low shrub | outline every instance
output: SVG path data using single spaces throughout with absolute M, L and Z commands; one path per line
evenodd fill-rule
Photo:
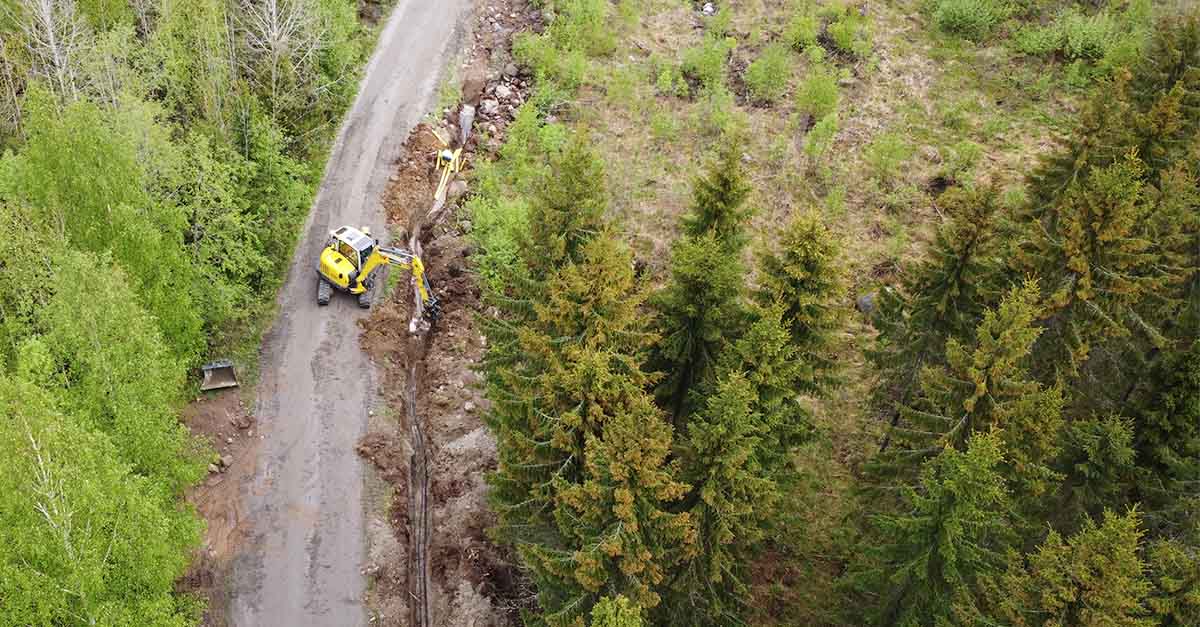
M 1014 7 L 1006 0 L 936 0 L 933 9 L 933 20 L 937 27 L 943 31 L 973 40 L 980 40 L 990 34 L 996 26 L 1011 15 Z
M 703 42 L 686 50 L 683 55 L 682 71 L 686 75 L 698 81 L 706 88 L 713 88 L 724 85 L 727 61 L 730 53 L 736 45 L 736 41 L 731 38 L 721 38 L 707 34 Z
M 840 101 L 840 91 L 838 85 L 838 80 L 832 69 L 822 66 L 815 66 L 803 80 L 798 87 L 796 95 L 796 104 L 800 112 L 810 114 L 817 120 L 825 117 L 836 110 Z
M 781 43 L 775 43 L 766 47 L 758 58 L 750 64 L 745 73 L 744 78 L 752 98 L 756 101 L 770 103 L 780 98 L 786 90 L 792 73 L 792 62 L 788 47 Z

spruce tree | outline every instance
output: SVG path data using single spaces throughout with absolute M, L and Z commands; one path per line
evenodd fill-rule
M 1139 153 L 1151 171 L 1151 184 L 1158 186 L 1158 173 L 1164 172 L 1189 150 L 1189 143 L 1200 131 L 1200 13 L 1192 12 L 1186 15 L 1163 17 L 1155 30 L 1148 47 L 1133 71 L 1130 91 L 1139 113 L 1133 120 L 1139 140 Z
M 1004 552 L 1012 540 L 1007 520 L 1008 496 L 999 466 L 1003 460 L 1002 443 L 996 433 L 981 433 L 972 437 L 964 453 L 949 447 L 923 465 L 918 486 L 903 488 L 902 506 L 897 513 L 876 515 L 860 551 L 866 558 L 852 570 L 849 582 L 873 601 L 865 604 L 868 624 L 881 626 L 949 624 L 956 612 L 967 613 L 974 611 L 982 580 L 1002 570 Z
M 1200 535 L 1193 535 L 1189 540 L 1175 539 L 1154 541 L 1147 547 L 1146 556 L 1148 574 L 1154 589 L 1145 603 L 1156 619 L 1159 627 L 1186 627 L 1200 624 Z M 1193 519 L 1193 534 L 1200 529 Z M 1193 506 L 1193 512 L 1200 510 L 1200 506 Z
M 741 158 L 741 143 L 736 136 L 725 136 L 722 141 L 716 159 L 710 162 L 705 174 L 693 181 L 693 194 L 690 213 L 683 218 L 683 231 L 685 236 L 695 238 L 712 235 L 728 254 L 738 255 L 746 242 L 745 224 L 753 212 L 743 206 L 751 190 Z
M 873 402 L 889 414 L 893 426 L 900 419 L 896 408 L 908 403 L 919 390 L 919 374 L 924 366 L 941 364 L 947 338 L 968 339 L 988 303 L 994 299 L 992 288 L 996 271 L 996 192 L 989 189 L 950 188 L 940 197 L 938 203 L 947 214 L 925 259 L 904 272 L 902 284 L 896 289 L 887 288 L 881 291 L 874 323 L 879 332 L 876 343 L 866 354 L 882 374 Z
M 1139 550 L 1141 534 L 1139 512 L 1132 510 L 1123 516 L 1106 512 L 1100 525 L 1089 519 L 1080 531 L 1066 540 L 1053 529 L 1035 553 L 1024 557 L 1013 552 L 1006 571 L 988 582 L 986 624 L 1038 627 L 1152 627 L 1156 623 L 1147 617 L 1146 602 L 1151 587 L 1145 576 Z
M 805 213 L 796 215 L 782 234 L 778 251 L 765 254 L 760 259 L 760 288 L 756 297 L 761 304 L 780 303 L 785 307 L 783 319 L 788 328 L 801 360 L 806 364 L 807 376 L 798 382 L 800 392 L 812 394 L 828 388 L 835 380 L 836 362 L 832 353 L 834 337 L 842 322 L 844 287 L 841 268 L 841 244 L 815 213 Z
M 758 454 L 765 425 L 754 409 L 757 400 L 754 386 L 741 375 L 734 373 L 721 380 L 703 410 L 696 413 L 689 423 L 686 447 L 684 477 L 693 487 L 687 506 L 696 527 L 698 555 L 677 572 L 673 582 L 671 602 L 663 607 L 662 621 L 693 625 L 737 625 L 746 592 L 745 580 L 752 549 L 763 538 L 764 526 L 780 497 L 776 484 L 760 463 Z
M 575 132 L 561 151 L 553 153 L 534 190 L 529 211 L 529 229 L 521 247 L 523 260 L 533 280 L 543 280 L 568 261 L 578 261 L 583 245 L 598 234 L 604 227 L 609 199 L 605 179 L 604 165 L 585 132 Z
M 764 307 L 757 307 L 752 310 L 752 321 L 743 336 L 725 348 L 718 362 L 718 381 L 742 375 L 753 389 L 752 409 L 762 423 L 756 455 L 769 476 L 781 481 L 790 462 L 790 449 L 799 443 L 811 429 L 807 414 L 797 400 L 798 392 L 813 380 L 811 366 L 801 358 L 783 318 L 785 307 L 779 303 Z
M 1136 428 L 1135 443 L 1137 471 L 1136 489 L 1147 512 L 1147 523 L 1151 530 L 1173 536 L 1181 529 L 1186 529 L 1200 506 L 1200 340 L 1196 340 L 1188 350 L 1175 353 L 1160 363 L 1146 378 L 1151 384 L 1151 389 L 1133 400 Z
M 968 348 L 952 338 L 946 342 L 946 366 L 926 369 L 922 376 L 922 392 L 912 405 L 901 409 L 901 419 L 894 431 L 895 446 L 879 455 L 872 469 L 875 476 L 891 481 L 912 475 L 910 468 L 947 447 L 965 451 L 968 440 L 976 433 L 998 427 L 1006 452 L 1003 473 L 1020 496 L 1035 498 L 1052 489 L 1060 478 L 1049 468 L 1056 456 L 1063 423 L 1063 394 L 1059 388 L 1046 388 L 1030 378 L 1027 367 L 1029 353 L 1041 330 L 1034 325 L 1038 314 L 1039 287 L 1034 280 L 1010 291 L 995 310 L 988 311 L 976 331 L 974 344 Z
M 586 435 L 583 482 L 573 483 L 561 476 L 554 479 L 556 498 L 554 516 L 561 542 L 537 541 L 517 546 L 526 564 L 534 571 L 545 621 L 550 625 L 571 625 L 603 596 L 623 594 L 639 607 L 654 608 L 660 603 L 658 588 L 694 550 L 695 534 L 689 514 L 672 512 L 668 507 L 686 494 L 688 486 L 673 479 L 677 469 L 666 461 L 672 444 L 671 429 L 650 397 L 628 389 L 619 381 L 596 381 L 614 390 L 611 406 L 605 409 L 603 433 Z
M 655 392 L 677 429 L 682 429 L 686 419 L 702 402 L 701 389 L 713 384 L 716 363 L 721 351 L 728 341 L 739 336 L 746 317 L 741 295 L 745 279 L 741 263 L 723 252 L 722 244 L 712 234 L 679 239 L 672 249 L 671 282 L 654 297 L 652 304 L 657 313 L 657 332 L 661 338 L 648 365 L 665 376 Z
M 640 607 L 653 608 L 660 601 L 656 591 L 666 575 L 686 553 L 693 537 L 688 515 L 669 512 L 667 506 L 683 497 L 688 487 L 674 479 L 677 469 L 666 461 L 672 440 L 671 430 L 645 391 L 654 380 L 643 370 L 640 355 L 654 337 L 644 332 L 639 309 L 644 297 L 634 286 L 630 251 L 607 232 L 581 245 L 578 264 L 570 261 L 544 283 L 544 301 L 535 307 L 533 317 L 514 332 L 517 359 L 498 359 L 485 365 L 493 408 L 487 419 L 498 439 L 499 465 L 489 479 L 493 487 L 491 497 L 498 519 L 497 536 L 516 546 L 538 587 L 538 597 L 547 625 L 575 625 L 603 595 L 624 594 Z
M 1110 165 L 1092 169 L 1083 177 L 1074 181 L 1042 211 L 1042 216 L 1029 224 L 1027 237 L 1015 258 L 1019 266 L 1042 278 L 1049 310 L 1038 352 L 1044 376 L 1049 376 L 1048 367 L 1077 380 L 1093 349 L 1106 349 L 1105 343 L 1137 333 L 1157 338 L 1160 333 L 1142 312 L 1166 293 L 1165 287 L 1175 279 L 1161 266 L 1143 227 L 1152 207 L 1146 198 L 1144 165 L 1132 151 Z

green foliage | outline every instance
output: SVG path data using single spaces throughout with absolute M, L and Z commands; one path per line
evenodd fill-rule
M 699 82 L 702 87 L 708 90 L 719 88 L 725 84 L 727 62 L 731 52 L 736 46 L 736 40 L 732 38 L 725 38 L 709 34 L 705 36 L 704 40 L 700 43 L 683 51 L 682 72 L 688 77 Z
M 550 276 L 566 261 L 578 261 L 582 245 L 596 235 L 604 226 L 609 199 L 605 182 L 604 165 L 585 134 L 581 132 L 574 134 L 562 151 L 551 155 L 549 166 L 535 184 L 529 210 L 529 225 L 527 239 L 521 242 L 524 259 L 534 278 L 540 280 Z
M 3 625 L 95 624 L 114 625 L 148 624 L 181 627 L 196 624 L 199 617 L 190 612 L 189 604 L 173 595 L 175 580 L 185 572 L 188 553 L 199 545 L 200 523 L 175 503 L 175 494 L 153 479 L 132 472 L 108 436 L 92 431 L 73 415 L 64 415 L 50 395 L 27 381 L 0 376 L 0 447 L 6 462 L 0 470 L 0 526 L 15 531 L 0 547 L 0 595 L 4 600 Z
M 838 116 L 835 112 L 822 117 L 809 132 L 804 141 L 804 153 L 815 163 L 821 162 L 831 147 L 839 129 Z
M 35 341 L 43 344 L 54 359 L 53 373 L 60 374 L 64 408 L 89 427 L 110 435 L 123 460 L 136 472 L 161 480 L 176 494 L 200 477 L 203 469 L 194 455 L 189 455 L 187 430 L 179 423 L 173 410 L 186 374 L 179 361 L 169 351 L 151 316 L 141 309 L 124 273 L 106 258 L 84 253 L 70 252 L 55 260 L 55 275 L 51 287 L 54 294 L 36 318 L 43 335 Z M 105 312 L 95 316 L 80 316 L 83 311 Z
M 762 423 L 757 430 L 756 459 L 766 470 L 766 476 L 781 481 L 788 471 L 791 450 L 810 430 L 807 413 L 797 401 L 797 393 L 812 385 L 811 378 L 812 369 L 802 358 L 784 318 L 786 309 L 782 304 L 774 303 L 769 306 L 756 308 L 751 311 L 752 320 L 743 334 L 724 348 L 718 360 L 717 380 L 724 381 L 736 376 L 744 376 L 753 390 L 753 399 L 750 409 Z
M 820 31 L 820 25 L 816 16 L 805 10 L 799 9 L 791 17 L 782 35 L 784 41 L 795 50 L 800 51 L 816 45 Z
M 734 373 L 718 382 L 704 409 L 697 412 L 688 423 L 685 477 L 695 494 L 690 512 L 696 527 L 699 554 L 676 580 L 675 589 L 682 602 L 670 603 L 672 620 L 691 625 L 726 625 L 736 620 L 746 591 L 744 581 L 751 550 L 764 536 L 763 526 L 781 495 L 755 454 L 765 430 L 762 416 L 754 411 L 756 396 L 754 386 L 741 375 Z
M 922 394 L 916 402 L 901 411 L 901 420 L 895 430 L 895 449 L 883 458 L 911 465 L 946 448 L 965 449 L 970 438 L 977 433 L 997 429 L 1006 451 L 1002 475 L 1019 495 L 1037 498 L 1051 491 L 1062 478 L 1049 468 L 1058 455 L 1063 423 L 1064 400 L 1060 389 L 1047 389 L 1031 379 L 1025 364 L 1033 344 L 1041 330 L 1033 325 L 1037 315 L 1038 287 L 1034 281 L 1011 291 L 996 309 L 988 312 L 976 330 L 974 346 L 967 348 L 951 337 L 945 349 L 946 367 L 924 369 L 921 375 Z
M 1187 625 L 1200 624 L 1200 560 L 1196 559 L 1195 548 L 1177 540 L 1162 540 L 1151 543 L 1146 552 L 1147 572 L 1155 588 L 1145 603 L 1156 618 L 1160 627 L 1183 627 Z
M 1026 557 L 1012 554 L 1007 570 L 989 585 L 989 605 L 988 620 L 1005 624 L 1050 626 L 1059 625 L 1077 625 L 1081 627 L 1150 627 L 1156 623 L 1146 617 L 1145 601 L 1151 587 L 1144 575 L 1138 544 L 1141 537 L 1139 512 L 1132 510 L 1123 516 L 1106 511 L 1101 525 L 1089 519 L 1079 532 L 1065 541 L 1058 532 L 1052 530 L 1036 552 Z
M 896 178 L 902 166 L 912 156 L 913 148 L 899 133 L 886 133 L 875 138 L 865 149 L 864 158 L 876 179 L 885 186 L 890 186 Z
M 841 255 L 841 243 L 816 213 L 798 213 L 786 227 L 781 236 L 778 250 L 762 253 L 759 262 L 760 287 L 757 297 L 762 304 L 777 303 L 784 308 L 782 320 L 791 335 L 792 342 L 805 366 L 805 374 L 796 384 L 797 391 L 812 394 L 828 388 L 835 380 L 834 337 L 842 324 L 844 282 Z
M 974 608 L 984 580 L 1002 568 L 1004 550 L 1011 544 L 1011 532 L 1007 524 L 1008 497 L 999 467 L 1003 460 L 1003 447 L 997 434 L 977 434 L 963 453 L 949 447 L 923 466 L 918 486 L 903 489 L 901 514 L 876 516 L 873 520 L 873 533 L 862 550 L 870 559 L 851 572 L 851 582 L 878 601 L 864 605 L 871 608 L 870 624 L 887 625 L 952 624 L 955 613 Z
M 1152 529 L 1186 527 L 1190 509 L 1200 497 L 1200 492 L 1194 486 L 1200 484 L 1200 341 L 1196 341 L 1188 350 L 1178 350 L 1159 363 L 1146 379 L 1146 389 L 1130 401 L 1136 409 L 1137 431 L 1134 444 L 1137 452 L 1138 477 L 1137 486 L 1149 513 L 1153 514 L 1149 521 Z
M 587 81 L 588 58 L 609 55 L 616 49 L 616 36 L 609 22 L 613 4 L 604 0 L 565 0 L 555 3 L 555 17 L 542 34 L 522 33 L 515 38 L 513 44 L 513 55 L 522 63 L 532 68 L 537 76 L 544 80 L 555 83 L 567 90 L 574 90 Z
M 832 20 L 826 27 L 826 34 L 836 50 L 846 54 L 851 54 L 860 58 L 865 58 L 872 50 L 871 35 L 871 27 L 869 18 L 859 11 L 857 7 L 846 4 L 839 7 L 835 5 L 831 8 Z
M 644 623 L 640 608 L 630 603 L 626 597 L 619 595 L 615 598 L 603 597 L 594 607 L 591 614 L 590 627 L 643 627 Z
M 950 188 L 938 201 L 948 217 L 940 227 L 926 258 L 905 272 L 903 282 L 897 289 L 885 288 L 880 293 L 878 309 L 874 322 L 879 331 L 878 342 L 868 355 L 882 374 L 882 383 L 876 391 L 876 403 L 897 418 L 892 408 L 905 403 L 917 389 L 919 372 L 927 365 L 941 362 L 946 341 L 954 337 L 964 341 L 982 318 L 984 305 L 991 300 L 997 265 L 993 252 L 996 244 L 996 193 L 983 189 Z
M 159 203 L 147 193 L 145 169 L 137 160 L 136 146 L 106 122 L 99 107 L 82 100 L 71 105 L 60 115 L 46 93 L 36 91 L 27 104 L 29 128 L 27 144 L 12 163 L 5 193 L 29 208 L 36 223 L 45 229 L 62 230 L 73 246 L 93 252 L 111 251 L 116 261 L 124 268 L 139 297 L 153 315 L 176 355 L 185 360 L 195 359 L 202 347 L 201 320 L 193 304 L 191 289 L 195 276 L 193 268 L 187 261 L 182 244 L 185 216 L 177 208 Z
M 690 237 L 699 237 L 710 234 L 731 253 L 737 254 L 746 243 L 745 224 L 754 211 L 744 205 L 750 191 L 746 170 L 741 158 L 742 143 L 736 135 L 729 135 L 722 141 L 715 159 L 710 162 L 705 173 L 693 180 L 690 212 L 682 220 L 683 232 Z
M 671 259 L 671 282 L 651 301 L 658 314 L 658 332 L 661 338 L 650 361 L 651 368 L 667 373 L 657 390 L 658 399 L 669 411 L 677 427 L 698 405 L 697 388 L 712 383 L 717 359 L 728 337 L 741 327 L 745 314 L 740 296 L 745 270 L 729 254 L 725 245 L 711 233 L 678 240 L 673 247 Z
M 757 101 L 771 103 L 782 97 L 787 88 L 792 71 L 790 53 L 787 47 L 779 42 L 766 47 L 757 59 L 747 67 L 744 78 L 751 95 Z
M 970 183 L 976 166 L 983 155 L 983 146 L 969 140 L 963 140 L 953 145 L 946 160 L 945 166 L 946 174 L 950 180 L 960 183 Z
M 814 66 L 801 82 L 796 93 L 796 103 L 799 111 L 813 116 L 814 119 L 822 120 L 837 110 L 840 100 L 840 91 L 838 85 L 838 78 L 832 69 L 825 66 Z
M 934 0 L 932 8 L 933 22 L 943 31 L 979 41 L 989 35 L 997 25 L 1009 17 L 1015 8 L 1009 0 Z

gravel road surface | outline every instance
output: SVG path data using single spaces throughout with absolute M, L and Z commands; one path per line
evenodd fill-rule
M 375 403 L 375 372 L 359 346 L 357 321 L 364 317 L 353 297 L 338 293 L 329 307 L 317 308 L 314 260 L 329 230 L 343 224 L 367 225 L 382 237 L 385 223 L 380 200 L 396 157 L 408 133 L 429 106 L 471 0 L 398 0 L 368 67 L 357 98 L 342 127 L 280 298 L 280 314 L 263 344 L 256 411 L 264 439 L 259 449 L 256 476 L 242 485 L 241 494 L 249 527 L 248 538 L 234 563 L 229 619 L 237 626 L 354 626 L 368 623 L 362 601 L 366 584 L 362 571 L 367 550 L 364 496 L 365 467 L 354 450 L 366 427 L 369 408 Z

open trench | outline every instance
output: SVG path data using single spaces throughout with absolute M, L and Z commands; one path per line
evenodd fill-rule
M 409 592 L 412 597 L 410 612 L 412 627 L 428 627 L 432 626 L 431 605 L 431 573 L 429 556 L 431 527 L 429 500 L 429 457 L 425 442 L 424 429 L 417 412 L 417 383 L 425 351 L 425 342 L 419 338 L 409 344 L 408 356 L 409 364 L 405 406 L 412 454 L 410 458 L 409 489 L 410 533 L 409 552 Z

